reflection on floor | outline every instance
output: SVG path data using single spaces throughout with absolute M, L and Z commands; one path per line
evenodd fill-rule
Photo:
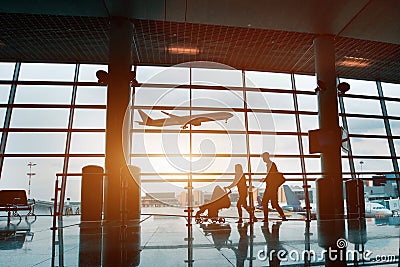
M 234 219 L 227 219 L 226 223 L 220 224 L 203 223 L 188 227 L 186 218 L 181 216 L 143 215 L 140 224 L 134 222 L 122 223 L 90 223 L 80 224 L 80 216 L 63 217 L 63 227 L 54 232 L 50 229 L 52 222 L 52 216 L 38 216 L 35 222 L 33 217 L 27 220 L 12 220 L 8 226 L 6 217 L 0 217 L 0 266 L 123 266 L 280 266 L 296 266 L 301 265 L 324 266 L 327 255 L 318 244 L 317 221 L 312 221 L 308 230 L 304 221 L 292 220 L 281 222 L 277 220 L 268 223 L 258 222 L 252 225 L 246 223 L 236 224 Z M 342 245 L 347 247 L 347 265 L 372 266 L 370 265 L 399 266 L 399 245 L 400 227 L 387 219 L 367 219 L 365 231 L 354 231 L 354 223 L 346 222 L 346 237 L 340 241 Z M 364 251 L 365 259 L 354 264 L 355 251 L 360 252 Z

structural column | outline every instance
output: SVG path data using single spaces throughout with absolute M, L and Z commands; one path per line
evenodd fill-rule
M 121 192 L 122 194 L 121 172 L 126 165 L 124 155 L 122 134 L 123 128 L 124 116 L 130 100 L 130 73 L 132 64 L 131 58 L 133 31 L 133 27 L 129 19 L 121 17 L 111 17 L 110 39 L 108 88 L 107 97 L 106 141 L 106 151 L 105 164 L 107 176 L 105 182 L 105 220 L 121 220 Z
M 343 187 L 341 157 L 341 134 L 339 124 L 337 91 L 336 84 L 335 57 L 334 41 L 332 36 L 326 35 L 321 35 L 314 38 L 315 64 L 316 75 L 318 82 L 318 96 L 319 118 L 320 131 L 322 135 L 324 146 L 321 153 L 321 166 L 323 174 L 321 178 L 316 181 L 317 190 L 318 210 L 318 217 L 319 245 L 327 249 L 328 247 L 335 248 L 337 240 L 344 237 L 344 220 L 343 222 L 344 214 Z M 329 258 L 326 263 L 329 265 Z

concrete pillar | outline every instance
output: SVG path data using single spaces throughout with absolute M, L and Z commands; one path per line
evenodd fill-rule
M 129 19 L 121 17 L 112 17 L 110 21 L 110 39 L 109 66 L 108 70 L 109 74 L 107 98 L 106 140 L 106 153 L 105 164 L 107 175 L 105 182 L 105 220 L 121 220 L 121 194 L 122 190 L 121 173 L 123 169 L 126 165 L 124 155 L 122 135 L 124 118 L 126 109 L 128 106 L 130 98 L 130 85 L 131 57 L 133 34 L 133 26 Z
M 316 181 L 317 191 L 318 211 L 317 213 L 319 237 L 319 245 L 324 248 L 338 249 L 337 244 L 337 240 L 345 237 L 344 226 L 344 212 L 343 189 L 341 158 L 341 135 L 339 126 L 338 105 L 338 101 L 336 83 L 335 58 L 335 52 L 333 36 L 325 35 L 319 35 L 314 40 L 315 62 L 316 77 L 319 85 L 318 97 L 319 117 L 319 122 L 321 133 L 323 133 L 328 141 L 321 154 L 321 166 L 323 174 L 321 178 Z M 333 261 L 327 259 L 326 264 L 330 266 L 338 266 L 345 265 L 345 261 Z
M 82 168 L 81 194 L 81 221 L 102 221 L 103 196 L 103 168 L 99 166 L 90 165 Z

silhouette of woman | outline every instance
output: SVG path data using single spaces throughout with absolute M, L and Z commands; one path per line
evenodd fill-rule
M 231 185 L 227 187 L 224 188 L 229 189 L 230 189 L 236 186 L 238 188 L 239 198 L 237 202 L 237 207 L 238 211 L 239 219 L 236 223 L 241 223 L 243 222 L 242 217 L 242 207 L 246 209 L 246 210 L 253 219 L 253 221 L 257 221 L 257 220 L 252 212 L 250 207 L 247 204 L 248 188 L 246 181 L 246 177 L 243 172 L 242 166 L 240 164 L 236 164 L 235 167 L 235 178 Z

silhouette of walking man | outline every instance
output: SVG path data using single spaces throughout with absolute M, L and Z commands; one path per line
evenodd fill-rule
M 266 164 L 267 168 L 267 175 L 264 180 L 266 183 L 266 188 L 263 196 L 262 203 L 264 214 L 264 222 L 268 222 L 268 202 L 271 201 L 272 208 L 276 209 L 281 217 L 282 221 L 286 221 L 287 219 L 282 209 L 279 205 L 278 200 L 278 189 L 285 181 L 283 174 L 279 172 L 275 163 L 271 160 L 268 152 L 264 152 L 262 155 L 263 160 Z
M 239 198 L 237 202 L 237 207 L 238 211 L 239 219 L 236 223 L 241 223 L 243 222 L 242 217 L 242 207 L 246 209 L 246 210 L 253 219 L 253 221 L 257 221 L 251 209 L 252 208 L 247 205 L 248 187 L 246 181 L 246 177 L 243 172 L 242 166 L 240 164 L 236 164 L 235 167 L 235 178 L 231 185 L 230 185 L 224 188 L 229 189 L 230 189 L 236 186 L 237 186 L 239 195 Z

